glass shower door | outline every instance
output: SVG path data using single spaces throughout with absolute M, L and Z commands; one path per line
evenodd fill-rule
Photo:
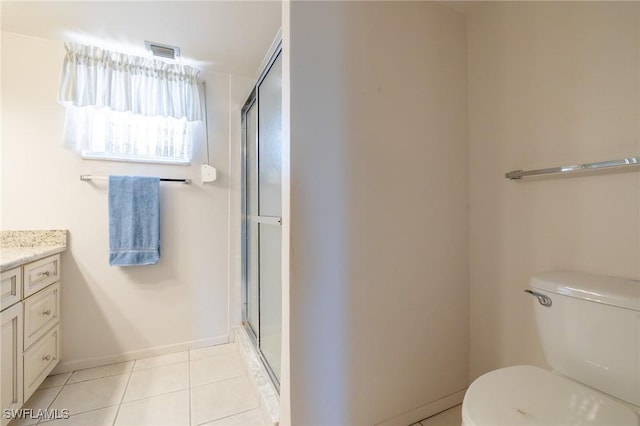
M 259 328 L 259 312 L 258 307 L 259 291 L 258 287 L 259 279 L 259 223 L 255 220 L 258 216 L 258 158 L 257 135 L 257 103 L 254 101 L 245 114 L 244 118 L 245 122 L 245 184 L 243 185 L 245 206 L 244 225 L 245 243 L 243 252 L 244 280 L 245 294 L 244 299 L 244 320 L 253 337 L 257 339 Z
M 281 55 L 277 52 L 243 109 L 244 135 L 244 244 L 243 256 L 244 276 L 244 320 L 247 328 L 253 336 L 259 353 L 277 386 L 280 375 L 281 339 L 281 204 L 282 200 L 281 145 L 281 118 L 282 84 Z

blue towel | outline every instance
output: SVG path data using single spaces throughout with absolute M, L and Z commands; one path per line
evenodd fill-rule
M 109 225 L 109 240 L 110 244 L 109 263 L 113 266 L 145 265 L 158 263 L 160 256 L 159 177 L 113 176 L 109 177 L 108 195 Z

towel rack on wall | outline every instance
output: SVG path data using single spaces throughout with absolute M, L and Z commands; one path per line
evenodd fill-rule
M 80 175 L 80 180 L 83 181 L 90 181 L 95 179 L 98 180 L 105 180 L 109 178 L 105 176 Z M 189 184 L 191 183 L 191 179 L 184 179 L 164 178 L 160 178 L 160 181 L 167 182 L 179 182 L 185 184 Z
M 582 171 L 595 170 L 609 168 L 614 168 L 630 166 L 640 166 L 640 157 L 629 157 L 618 160 L 616 160 L 588 163 L 564 166 L 522 171 L 524 170 L 516 170 L 505 173 L 505 178 L 512 180 L 518 180 L 524 177 L 529 176 L 552 174 L 561 174 Z

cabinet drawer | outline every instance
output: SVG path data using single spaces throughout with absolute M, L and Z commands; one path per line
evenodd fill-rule
M 4 310 L 6 308 L 19 301 L 22 297 L 22 268 L 17 268 L 0 273 L 0 310 Z
M 60 303 L 60 283 L 56 283 L 33 295 L 24 300 L 24 347 L 28 348 L 51 328 L 55 323 L 59 322 Z
M 60 276 L 60 255 L 55 255 L 31 263 L 24 266 L 24 298 L 35 293 L 46 286 L 59 280 Z
M 30 348 L 24 352 L 24 401 L 27 401 L 29 398 L 47 376 L 59 362 L 61 342 L 60 335 L 60 327 L 57 325 L 50 330 Z

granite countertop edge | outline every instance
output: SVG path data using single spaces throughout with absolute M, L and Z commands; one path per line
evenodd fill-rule
M 6 247 L 0 248 L 1 253 L 0 273 L 43 258 L 52 255 L 63 252 L 67 249 L 67 245 L 57 245 L 53 246 L 20 247 Z
M 54 229 L 50 230 L 0 230 L 0 273 L 43 258 L 52 255 L 63 252 L 67 249 L 68 233 L 67 229 Z

